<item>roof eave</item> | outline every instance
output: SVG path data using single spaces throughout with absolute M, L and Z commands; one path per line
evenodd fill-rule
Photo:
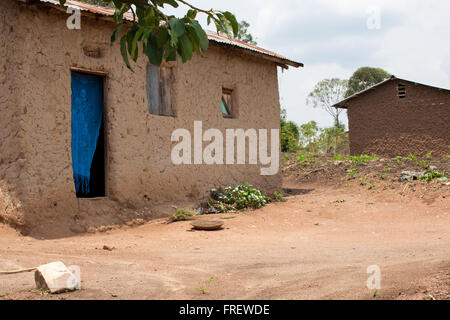
M 235 50 L 252 56 L 272 62 L 284 69 L 288 69 L 289 66 L 295 68 L 304 67 L 303 63 L 298 62 L 282 57 L 261 52 L 238 46 L 234 44 L 230 43 L 226 43 L 216 40 L 210 38 L 209 41 L 218 45 L 227 47 L 227 49 Z M 16 0 L 20 2 L 36 4 L 52 8 L 61 11 L 66 12 L 66 9 L 56 4 L 49 2 L 38 0 Z M 114 22 L 113 17 L 104 14 L 93 12 L 86 10 L 82 10 L 81 13 L 82 15 L 106 21 Z M 123 23 L 126 25 L 132 22 L 124 18 Z
M 248 55 L 252 56 L 269 61 L 273 62 L 278 66 L 284 69 L 288 69 L 289 66 L 297 68 L 304 67 L 304 64 L 287 59 L 279 58 L 281 57 L 271 56 L 266 54 L 232 45 L 232 44 L 225 43 L 218 41 L 213 40 L 215 39 L 210 39 L 209 41 L 220 47 L 227 47 L 227 49 L 242 53 Z

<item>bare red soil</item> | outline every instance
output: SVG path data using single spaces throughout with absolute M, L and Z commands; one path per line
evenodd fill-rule
M 450 299 L 450 187 L 434 182 L 430 184 L 419 182 L 396 183 L 394 178 L 371 189 L 361 185 L 358 180 L 345 178 L 336 183 L 326 183 L 322 178 L 312 182 L 302 181 L 302 176 L 286 174 L 285 186 L 289 195 L 286 202 L 271 204 L 260 210 L 200 217 L 200 219 L 224 219 L 225 228 L 216 232 L 192 231 L 189 222 L 165 224 L 163 220 L 157 220 L 135 228 L 126 227 L 101 233 L 81 235 L 66 238 L 45 240 L 22 236 L 8 227 L 0 225 L 0 269 L 5 270 L 34 266 L 59 260 L 68 265 L 77 265 L 81 268 L 82 287 L 80 291 L 56 295 L 43 294 L 34 288 L 33 273 L 0 276 L 0 299 Z M 381 268 L 381 291 L 370 290 L 366 287 L 367 267 L 375 264 Z M 102 249 L 106 244 L 112 251 Z

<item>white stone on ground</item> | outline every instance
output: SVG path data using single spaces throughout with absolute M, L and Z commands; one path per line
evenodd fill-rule
M 48 290 L 51 294 L 58 293 L 76 290 L 80 289 L 80 279 L 69 270 L 62 262 L 59 261 L 39 266 L 35 272 L 35 280 L 37 288 L 38 289 Z

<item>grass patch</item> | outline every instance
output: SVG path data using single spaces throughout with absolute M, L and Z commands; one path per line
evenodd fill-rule
M 173 220 L 176 221 L 186 221 L 195 219 L 198 214 L 199 213 L 195 210 L 186 208 L 180 208 L 182 209 L 177 209 L 175 213 L 173 215 Z

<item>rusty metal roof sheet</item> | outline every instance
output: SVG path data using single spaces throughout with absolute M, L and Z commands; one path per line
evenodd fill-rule
M 245 42 L 217 33 L 208 31 L 207 33 L 209 40 L 218 44 L 236 48 L 237 49 L 241 49 L 255 54 L 259 56 L 268 58 L 274 62 L 284 67 L 291 66 L 296 67 L 304 67 L 303 63 L 297 62 L 289 59 L 279 54 Z M 114 16 L 114 9 L 72 0 L 67 0 L 65 6 L 87 12 L 99 15 L 110 17 Z M 42 3 L 46 3 L 52 5 L 59 5 L 59 0 L 38 0 Z M 124 20 L 133 21 L 133 15 L 129 13 L 124 15 Z

